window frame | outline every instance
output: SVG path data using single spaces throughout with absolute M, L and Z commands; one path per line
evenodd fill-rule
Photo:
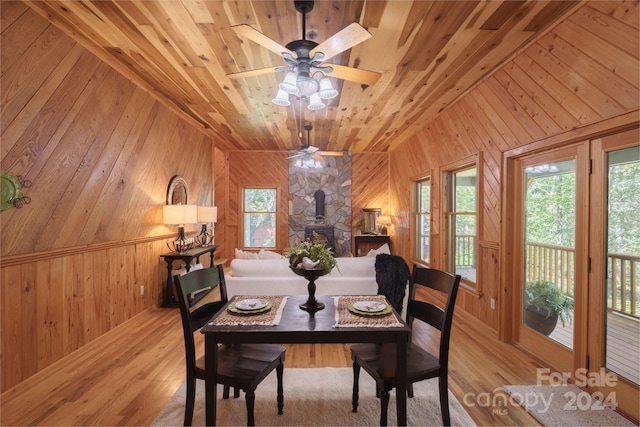
M 474 244 L 475 270 L 475 280 L 466 277 L 462 277 L 461 282 L 461 288 L 465 289 L 479 297 L 481 294 L 481 272 L 478 268 L 478 261 L 480 252 L 481 228 L 481 224 L 482 218 L 480 210 L 480 196 L 482 193 L 482 174 L 481 170 L 482 160 L 481 152 L 477 154 L 463 159 L 443 167 L 442 171 L 443 189 L 442 193 L 443 219 L 441 230 L 443 236 L 442 243 L 443 263 L 442 261 L 443 269 L 455 275 L 455 232 L 454 221 L 457 216 L 462 214 L 467 215 L 471 214 L 475 215 L 475 240 Z M 460 212 L 453 211 L 455 188 L 453 184 L 453 174 L 476 168 L 475 205 L 475 212 L 468 211 Z
M 433 248 L 431 236 L 433 222 L 432 221 L 432 192 L 433 184 L 430 174 L 415 180 L 414 181 L 414 198 L 413 196 L 414 206 L 413 219 L 415 224 L 414 233 L 413 258 L 430 267 L 432 260 Z M 422 211 L 422 188 L 425 183 L 428 183 L 429 189 L 428 211 Z M 427 260 L 422 257 L 422 242 L 425 237 L 429 240 Z M 426 236 L 422 232 L 422 220 L 425 215 L 428 217 L 429 232 Z
M 278 205 L 280 198 L 280 192 L 278 187 L 274 186 L 264 186 L 248 185 L 240 188 L 240 216 L 239 220 L 240 224 L 240 231 L 239 236 L 240 244 L 239 246 L 243 249 L 273 249 L 277 248 L 278 240 Z M 275 221 L 273 229 L 274 233 L 273 240 L 274 241 L 273 246 L 249 246 L 245 245 L 245 230 L 246 226 L 245 221 L 245 215 L 250 214 L 261 214 L 259 213 L 273 214 Z M 246 190 L 268 190 L 275 191 L 275 196 L 274 211 L 253 211 L 249 212 L 245 210 L 245 194 Z

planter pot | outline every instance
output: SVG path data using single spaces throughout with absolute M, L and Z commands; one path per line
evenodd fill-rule
M 306 303 L 300 304 L 299 308 L 312 313 L 321 310 L 325 308 L 324 303 L 318 302 L 315 297 L 316 287 L 315 280 L 320 277 L 330 273 L 332 269 L 304 269 L 291 267 L 291 270 L 297 275 L 305 277 L 309 281 L 308 288 L 309 297 Z
M 550 335 L 555 328 L 558 320 L 558 315 L 549 315 L 547 311 L 543 309 L 538 310 L 537 307 L 529 306 L 524 309 L 524 324 L 546 336 Z

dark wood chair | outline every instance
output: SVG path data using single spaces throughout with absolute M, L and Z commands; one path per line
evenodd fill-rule
M 204 357 L 196 358 L 194 333 L 204 326 L 228 301 L 223 266 L 219 266 L 193 271 L 182 276 L 174 276 L 174 282 L 179 303 L 183 327 L 186 355 L 187 389 L 184 425 L 191 425 L 194 411 L 196 380 L 205 378 Z M 229 346 L 225 345 L 219 347 L 218 367 L 217 372 L 218 383 L 224 385 L 223 398 L 229 398 L 229 387 L 235 387 L 234 397 L 239 397 L 239 389 L 244 390 L 247 410 L 247 425 L 255 425 L 254 417 L 255 389 L 262 380 L 275 369 L 277 374 L 277 406 L 279 415 L 283 413 L 283 375 L 285 355 L 285 347 L 267 344 L 252 345 L 244 344 Z M 218 290 L 220 297 L 210 301 L 217 294 Z
M 457 293 L 461 277 L 443 271 L 421 267 L 414 265 L 410 281 L 407 315 L 407 322 L 411 327 L 416 319 L 425 322 L 441 331 L 439 353 L 436 357 L 412 342 L 408 344 L 406 365 L 408 390 L 408 397 L 413 398 L 413 383 L 432 378 L 439 377 L 439 393 L 443 424 L 450 425 L 448 398 L 448 358 L 451 326 Z M 377 392 L 381 400 L 381 408 L 380 425 L 386 426 L 389 394 L 396 384 L 395 371 L 396 363 L 395 344 L 356 344 L 351 347 L 354 374 L 353 397 L 353 412 L 357 412 L 358 402 L 360 368 L 364 369 L 376 382 Z M 434 304 L 416 300 L 416 290 L 421 287 L 431 288 L 445 295 L 446 299 L 444 310 Z

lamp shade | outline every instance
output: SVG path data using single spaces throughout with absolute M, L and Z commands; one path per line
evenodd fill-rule
M 217 207 L 203 206 L 197 206 L 197 221 L 200 223 L 213 223 L 217 222 Z
M 193 224 L 197 223 L 197 205 L 189 205 L 178 204 L 174 205 L 167 205 L 163 206 L 163 220 L 165 224 L 176 224 L 180 225 L 187 224 Z
M 379 225 L 388 225 L 392 224 L 391 217 L 388 215 L 381 215 L 376 218 L 376 224 Z

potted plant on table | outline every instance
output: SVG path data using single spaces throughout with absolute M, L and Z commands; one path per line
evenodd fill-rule
M 574 305 L 573 299 L 569 296 L 563 293 L 553 282 L 545 281 L 526 282 L 524 297 L 524 323 L 533 329 L 547 336 L 555 329 L 558 319 L 560 319 L 563 328 L 567 322 L 571 322 Z
M 289 264 L 292 269 L 296 268 L 326 270 L 331 270 L 338 264 L 331 249 L 326 247 L 325 243 L 321 243 L 320 236 L 317 232 L 313 232 L 313 241 L 307 239 L 296 246 L 285 249 L 284 256 L 289 259 Z
M 297 246 L 285 249 L 284 256 L 289 259 L 290 268 L 296 274 L 304 277 L 309 281 L 308 288 L 309 297 L 306 303 L 300 305 L 300 308 L 306 311 L 313 312 L 324 309 L 324 304 L 315 300 L 315 293 L 316 289 L 315 280 L 319 277 L 323 276 L 329 273 L 337 264 L 336 260 L 331 249 L 326 247 L 321 241 L 318 233 L 313 232 L 313 241 L 309 240 L 305 240 Z

